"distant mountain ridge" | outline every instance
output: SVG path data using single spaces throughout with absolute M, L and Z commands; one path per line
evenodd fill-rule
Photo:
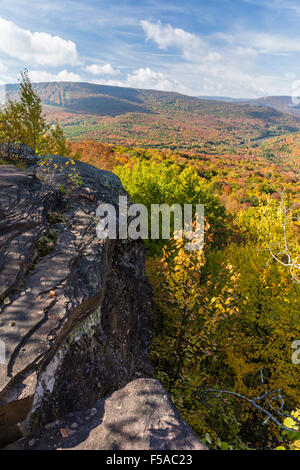
M 297 105 L 291 96 L 270 96 L 262 97 L 257 99 L 235 98 L 229 97 L 215 96 L 198 96 L 198 98 L 203 99 L 207 99 L 217 101 L 230 102 L 234 103 L 235 102 L 253 104 L 270 107 L 282 112 L 290 113 L 296 116 L 300 116 L 300 97 Z
M 300 116 L 300 98 L 298 104 L 294 103 L 292 97 L 290 96 L 268 96 L 270 97 L 265 97 L 254 100 L 254 102 L 263 106 L 268 106 L 273 108 L 279 111 L 292 114 L 296 116 Z M 248 102 L 251 103 L 251 101 Z
M 135 146 L 193 150 L 211 148 L 218 146 L 239 145 L 246 142 L 300 130 L 300 116 L 293 116 L 276 109 L 268 99 L 264 103 L 260 100 L 240 101 L 219 100 L 193 97 L 174 92 L 148 90 L 75 82 L 47 82 L 34 85 L 41 97 L 49 122 L 58 118 L 64 127 L 68 137 L 73 140 L 87 138 L 115 144 Z M 19 85 L 7 85 L 0 87 L 0 99 L 16 98 Z M 281 100 L 281 106 L 285 107 Z

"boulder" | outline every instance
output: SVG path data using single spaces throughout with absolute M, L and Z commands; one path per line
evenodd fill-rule
M 82 450 L 207 450 L 205 446 L 201 444 L 191 429 L 184 421 L 174 406 L 169 395 L 159 382 L 153 379 L 138 379 L 131 382 L 105 399 L 97 401 L 94 406 L 78 412 L 71 413 L 63 418 L 47 425 L 41 432 L 26 437 L 7 447 L 7 450 L 55 450 L 59 449 Z

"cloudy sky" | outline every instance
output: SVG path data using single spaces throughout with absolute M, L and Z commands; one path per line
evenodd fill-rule
M 0 84 L 16 82 L 21 71 L 28 67 L 32 81 L 84 81 L 105 84 L 176 91 L 196 96 L 205 95 L 243 97 L 258 97 L 264 95 L 291 95 L 300 82 L 300 0 L 159 0 L 52 0 L 0 0 Z

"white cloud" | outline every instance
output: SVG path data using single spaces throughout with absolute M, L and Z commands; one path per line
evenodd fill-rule
M 205 57 L 205 61 L 218 61 L 221 57 L 220 53 L 211 50 L 208 44 L 198 36 L 185 31 L 185 30 L 178 28 L 173 28 L 170 24 L 163 25 L 160 21 L 153 23 L 143 19 L 140 23 L 146 35 L 147 40 L 152 40 L 157 44 L 160 49 L 166 50 L 170 47 L 175 47 L 180 51 L 185 59 L 195 61 L 201 60 Z
M 219 33 L 215 36 L 224 40 L 230 45 L 235 45 L 239 48 L 257 53 L 268 54 L 280 54 L 300 52 L 300 38 L 298 38 L 280 35 L 263 33 L 251 32 L 244 33 L 236 32 L 238 33 L 228 34 Z
M 300 42 L 299 38 L 282 36 L 278 35 L 273 35 L 260 33 L 260 34 L 255 33 L 253 34 L 246 35 L 246 41 L 252 44 L 252 46 L 258 50 L 263 53 L 279 53 L 300 52 Z
M 282 10 L 288 10 L 292 12 L 292 14 L 297 14 L 295 15 L 300 16 L 300 7 L 298 3 L 295 2 L 299 1 L 294 2 L 286 0 L 243 0 L 244 2 L 261 6 L 268 7 L 277 11 Z
M 157 44 L 159 48 L 166 50 L 170 46 L 175 46 L 180 48 L 187 47 L 196 42 L 199 38 L 192 34 L 187 32 L 182 29 L 178 28 L 174 28 L 168 24 L 164 25 L 159 21 L 156 23 L 152 23 L 146 20 L 142 20 L 141 25 L 145 33 L 148 40 L 153 40 Z
M 91 64 L 93 65 L 86 66 L 84 69 L 85 71 L 90 73 L 94 75 L 116 75 L 120 73 L 120 70 L 118 69 L 114 69 L 111 64 L 107 64 L 102 66 L 95 64 Z
M 82 81 L 81 77 L 79 75 L 72 72 L 68 72 L 67 70 L 63 70 L 56 74 L 53 74 L 46 71 L 32 70 L 29 71 L 29 76 L 32 81 L 36 83 L 41 82 L 63 81 L 71 81 L 75 82 Z
M 171 47 L 177 48 L 185 62 L 168 64 L 168 77 L 174 77 L 189 90 L 189 94 L 200 95 L 220 95 L 236 97 L 258 97 L 264 95 L 277 94 L 290 94 L 291 80 L 279 71 L 274 74 L 272 68 L 263 68 L 259 61 L 259 56 L 267 54 L 287 56 L 288 54 L 300 52 L 300 42 L 293 37 L 248 31 L 237 31 L 230 34 L 218 33 L 202 38 L 196 35 L 160 22 L 152 22 L 144 20 L 140 22 L 148 40 L 152 40 L 161 49 L 167 50 Z
M 240 56 L 243 57 L 249 57 L 254 58 L 258 55 L 258 51 L 251 47 L 239 46 L 235 48 L 235 53 Z
M 172 90 L 180 88 L 180 84 L 175 80 L 171 80 L 162 73 L 151 70 L 149 67 L 137 69 L 132 74 L 128 74 L 126 82 L 128 87 L 146 88 L 162 90 Z
M 108 80 L 94 81 L 94 83 L 104 84 L 114 86 L 119 86 L 135 88 L 149 89 L 153 89 L 167 91 L 175 91 L 185 93 L 187 92 L 187 88 L 176 80 L 172 79 L 161 72 L 155 71 L 148 67 L 135 70 L 131 73 L 128 73 L 126 79 L 122 80 Z
M 9 56 L 18 59 L 23 62 L 29 64 L 35 64 L 51 66 L 59 66 L 65 64 L 76 65 L 79 61 L 76 45 L 73 41 L 63 39 L 58 36 L 53 36 L 44 32 L 33 32 L 21 28 L 11 21 L 8 21 L 0 17 L 0 50 Z
M 184 69 L 179 63 L 173 66 L 170 71 L 177 79 L 182 81 L 195 96 L 229 96 L 237 98 L 256 98 L 268 95 L 291 95 L 292 91 L 292 84 L 293 80 L 289 77 L 282 76 L 275 74 L 265 73 L 247 66 L 244 62 L 239 63 L 233 58 L 226 56 L 219 64 L 207 64 L 203 62 L 202 64 L 186 63 Z

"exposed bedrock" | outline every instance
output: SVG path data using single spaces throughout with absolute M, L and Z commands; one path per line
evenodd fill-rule
M 80 411 L 72 412 L 64 417 L 49 424 L 37 433 L 28 436 L 10 445 L 7 449 L 14 450 L 54 450 L 58 449 L 81 450 L 206 450 L 205 446 L 199 441 L 191 429 L 184 421 L 173 404 L 168 393 L 156 379 L 143 379 L 133 380 L 123 388 L 114 392 L 106 398 L 96 401 L 93 406 Z

